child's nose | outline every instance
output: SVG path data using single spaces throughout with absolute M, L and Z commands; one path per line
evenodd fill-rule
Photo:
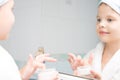
M 99 24 L 99 28 L 105 28 L 106 26 L 106 25 L 105 21 L 101 21 Z

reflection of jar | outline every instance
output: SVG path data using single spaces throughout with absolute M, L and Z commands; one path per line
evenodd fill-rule
M 79 75 L 82 76 L 89 75 L 90 73 L 91 67 L 89 66 L 79 66 L 77 69 Z
M 55 70 L 57 69 L 45 69 L 47 70 L 43 70 L 39 73 L 38 74 L 38 80 L 52 80 L 53 77 L 57 77 L 55 76 L 59 73 Z

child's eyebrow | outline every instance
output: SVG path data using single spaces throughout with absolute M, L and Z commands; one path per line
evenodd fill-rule
M 115 17 L 113 16 L 106 16 L 110 18 Z
M 114 18 L 116 16 L 114 15 L 109 15 L 106 17 L 110 18 Z
M 99 18 L 98 14 L 96 17 L 97 18 Z
M 106 17 L 114 18 L 116 16 L 112 15 L 107 15 Z M 97 15 L 96 18 L 99 18 L 101 16 Z

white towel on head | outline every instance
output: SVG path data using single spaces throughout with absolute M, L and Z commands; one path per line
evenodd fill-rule
M 0 6 L 1 6 L 7 2 L 9 0 L 0 0 Z
M 108 5 L 118 13 L 120 14 L 120 0 L 101 0 L 99 4 L 100 5 L 102 3 L 106 3 Z

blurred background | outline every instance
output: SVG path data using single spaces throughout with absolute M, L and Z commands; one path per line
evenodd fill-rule
M 5 41 L 1 41 L 0 44 L 4 46 L 15 59 L 19 67 L 22 67 L 22 65 L 27 59 L 29 54 L 35 54 L 39 47 L 44 47 L 45 51 L 46 52 L 51 54 L 51 56 L 58 58 L 60 62 L 52 64 L 46 63 L 49 66 L 47 67 L 57 65 L 54 67 L 58 69 L 57 70 L 70 73 L 71 71 L 69 64 L 67 61 L 67 53 L 71 52 L 77 54 L 81 54 L 83 55 L 95 47 L 99 40 L 96 34 L 96 23 L 97 5 L 98 1 L 96 0 L 15 0 L 15 7 L 14 12 L 16 17 L 16 21 L 14 26 L 11 32 L 9 39 Z M 65 66 L 60 66 L 60 65 L 64 65 Z

